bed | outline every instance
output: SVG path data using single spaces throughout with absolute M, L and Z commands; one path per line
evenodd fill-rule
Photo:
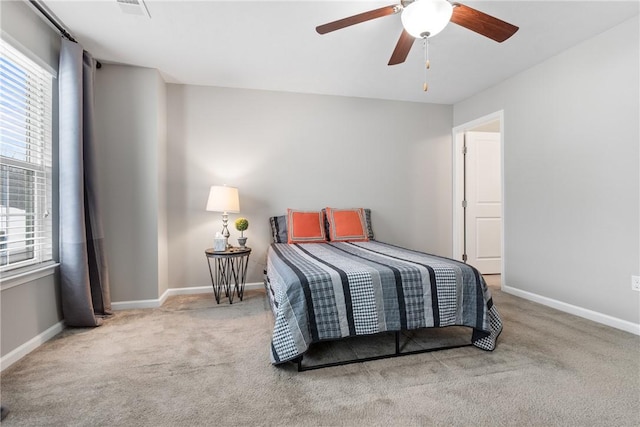
M 384 354 L 377 358 L 399 355 L 398 332 L 425 328 L 437 328 L 459 325 L 471 328 L 470 344 L 484 350 L 493 351 L 502 328 L 502 322 L 482 275 L 473 267 L 458 261 L 403 248 L 374 240 L 363 241 L 328 241 L 316 243 L 272 243 L 268 250 L 265 284 L 275 321 L 271 344 L 271 363 L 278 364 L 290 361 L 298 362 L 299 371 L 303 355 L 313 343 L 356 336 L 395 332 L 396 340 L 396 354 Z

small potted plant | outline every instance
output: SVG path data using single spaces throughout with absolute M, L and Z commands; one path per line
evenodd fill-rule
M 241 248 L 244 248 L 248 237 L 244 237 L 243 232 L 248 229 L 249 223 L 247 219 L 245 218 L 238 218 L 235 222 L 235 228 L 242 233 L 240 238 L 238 238 L 238 242 Z

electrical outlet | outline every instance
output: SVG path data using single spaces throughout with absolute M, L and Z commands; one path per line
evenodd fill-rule
M 640 276 L 632 276 L 632 290 L 639 291 L 640 291 Z

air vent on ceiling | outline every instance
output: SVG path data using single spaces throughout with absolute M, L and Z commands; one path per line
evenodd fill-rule
M 148 10 L 143 0 L 116 0 L 120 7 L 123 12 L 127 14 L 137 15 L 144 16 L 151 18 Z

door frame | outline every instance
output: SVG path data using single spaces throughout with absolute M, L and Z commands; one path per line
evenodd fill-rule
M 479 118 L 454 127 L 452 131 L 452 180 L 453 184 L 452 207 L 452 242 L 453 252 L 451 258 L 462 261 L 464 242 L 464 229 L 463 224 L 464 218 L 464 214 L 462 205 L 464 193 L 463 181 L 464 179 L 463 136 L 465 132 L 470 131 L 480 126 L 499 120 L 500 144 L 501 189 L 502 202 L 501 207 L 502 222 L 501 220 L 501 257 L 502 261 L 501 274 L 504 282 L 505 266 L 506 262 L 504 249 L 505 235 L 505 184 L 504 151 L 504 110 L 500 110 Z

